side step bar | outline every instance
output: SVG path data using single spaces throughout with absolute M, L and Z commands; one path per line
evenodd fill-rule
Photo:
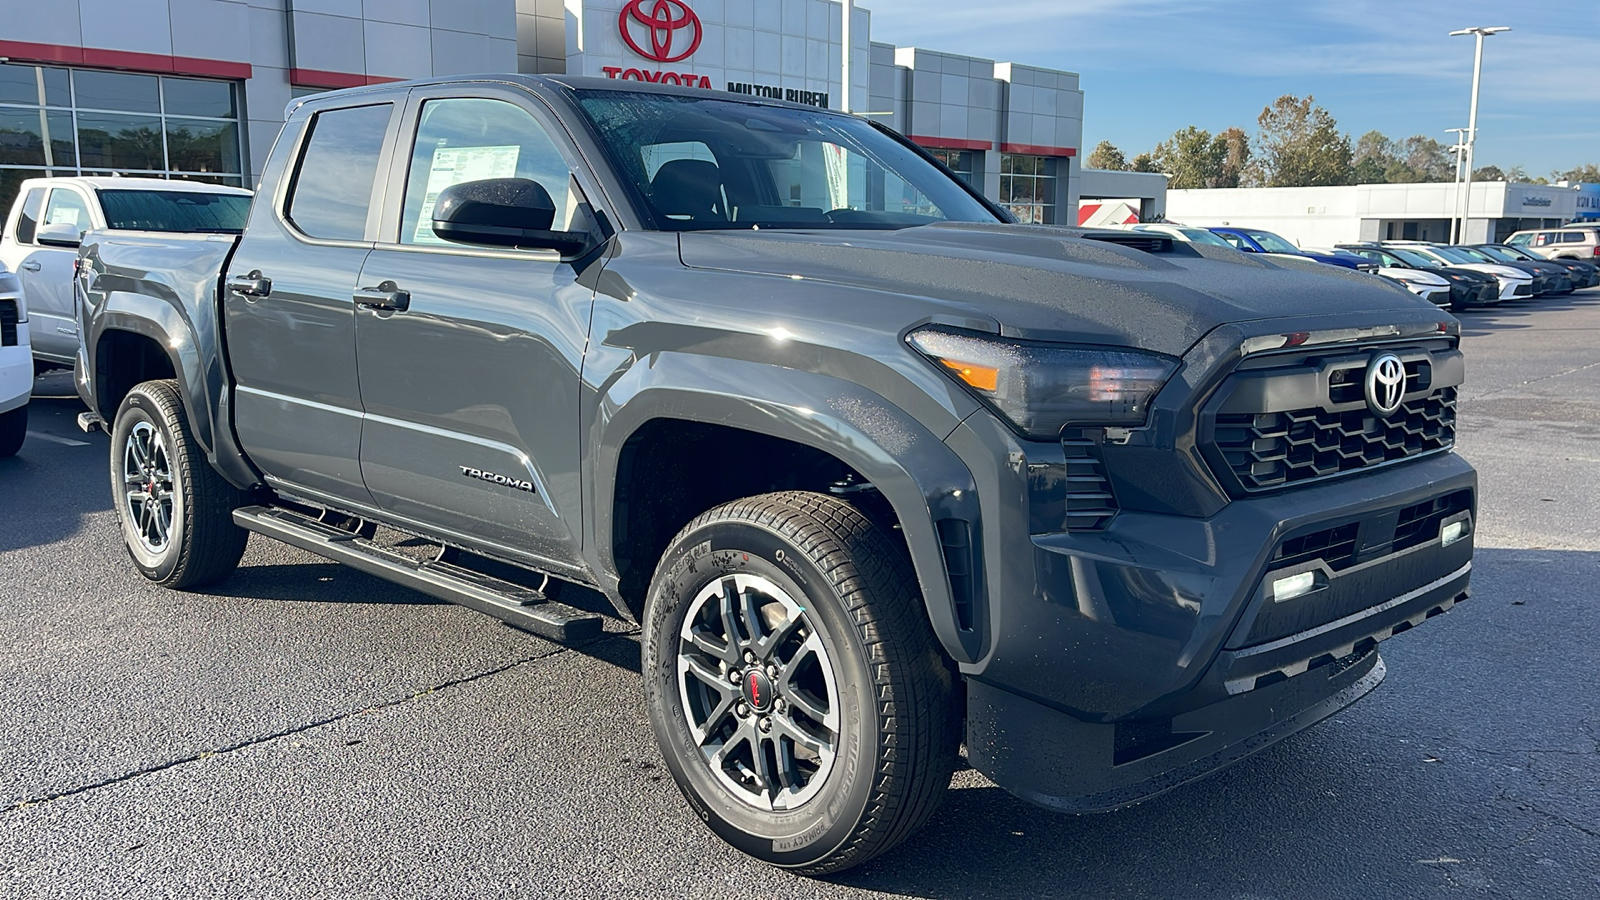
M 545 599 L 540 592 L 445 562 L 419 561 L 377 545 L 360 536 L 289 510 L 263 506 L 250 506 L 234 510 L 233 521 L 241 527 L 432 596 L 488 614 L 553 641 L 571 643 L 594 639 L 604 631 L 601 616 Z

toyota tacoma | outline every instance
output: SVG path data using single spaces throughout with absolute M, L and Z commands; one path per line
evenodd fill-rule
M 594 638 L 602 618 L 560 600 L 559 586 L 586 586 L 641 629 L 644 704 L 666 764 L 695 814 L 727 842 L 758 859 L 815 875 L 856 865 L 900 843 L 931 815 L 959 757 L 1019 797 L 1068 813 L 1116 809 L 1192 780 L 1324 719 L 1373 690 L 1386 674 L 1375 646 L 1465 599 L 1471 566 L 1476 474 L 1453 450 L 1462 360 L 1458 322 L 1429 303 L 1366 275 L 1145 234 L 1020 225 L 903 137 L 858 116 L 696 89 L 557 77 L 484 76 L 349 89 L 297 101 L 267 161 L 243 235 L 90 232 L 81 243 L 79 392 L 111 438 L 110 480 L 127 550 L 144 578 L 178 589 L 226 579 L 253 531 L 565 642 Z

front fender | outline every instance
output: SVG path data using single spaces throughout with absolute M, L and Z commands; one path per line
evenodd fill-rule
M 596 448 L 594 485 L 614 485 L 622 449 L 631 435 L 653 419 L 674 419 L 736 428 L 791 441 L 833 455 L 869 480 L 891 504 L 901 525 L 932 627 L 948 654 L 968 663 L 980 658 L 985 640 L 981 597 L 974 597 L 969 628 L 960 626 L 936 523 L 951 519 L 967 522 L 975 545 L 982 532 L 973 475 L 939 437 L 879 395 L 859 385 L 830 376 L 723 357 L 665 353 L 644 364 L 632 366 L 604 390 L 592 436 Z M 593 535 L 611 534 L 613 513 L 611 495 L 596 491 Z M 618 571 L 610 541 L 598 541 L 599 571 Z

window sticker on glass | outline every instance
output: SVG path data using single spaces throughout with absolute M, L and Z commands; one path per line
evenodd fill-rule
M 464 182 L 515 177 L 521 146 L 469 147 L 456 148 L 440 147 L 434 151 L 423 203 L 412 240 L 417 243 L 446 244 L 445 240 L 436 236 L 432 229 L 432 213 L 439 194 L 450 187 Z
M 43 224 L 51 225 L 66 224 L 75 227 L 82 227 L 80 220 L 80 209 L 76 207 L 63 205 L 52 208 L 49 213 L 47 221 Z

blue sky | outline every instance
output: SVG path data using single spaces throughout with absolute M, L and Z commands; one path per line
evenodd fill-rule
M 1447 36 L 1451 30 L 1480 25 L 1510 25 L 1514 30 L 1486 41 L 1476 165 L 1523 166 L 1535 176 L 1600 160 L 1600 2 L 1579 0 L 1556 4 L 1475 0 L 1289 0 L 1272 4 L 1214 0 L 857 0 L 872 12 L 874 40 L 1079 72 L 1086 97 L 1083 153 L 1107 138 L 1132 156 L 1190 124 L 1215 132 L 1235 124 L 1253 132 L 1261 109 L 1281 94 L 1313 95 L 1354 138 L 1374 128 L 1396 139 L 1420 133 L 1450 144 L 1449 128 L 1467 126 L 1474 39 Z

